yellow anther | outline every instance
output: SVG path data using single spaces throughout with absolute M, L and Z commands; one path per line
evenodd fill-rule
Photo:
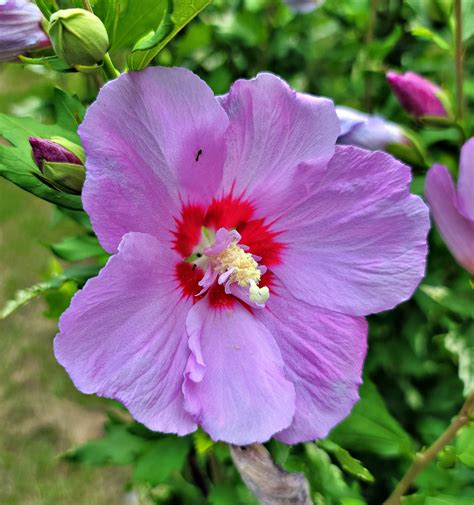
M 252 281 L 256 284 L 260 281 L 261 273 L 258 268 L 258 264 L 254 259 L 251 254 L 247 253 L 235 243 L 231 243 L 226 249 L 216 256 L 214 266 L 215 270 L 221 274 L 232 269 L 233 271 L 229 279 L 232 282 L 236 282 L 241 286 L 249 286 Z

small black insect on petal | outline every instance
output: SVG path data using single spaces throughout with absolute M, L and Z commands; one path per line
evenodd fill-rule
M 195 155 L 195 160 L 196 162 L 200 160 L 199 159 L 203 152 L 202 149 L 199 149 L 197 152 L 196 157 Z

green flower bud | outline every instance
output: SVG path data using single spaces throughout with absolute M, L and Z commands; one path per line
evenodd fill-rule
M 54 189 L 71 194 L 80 195 L 81 193 L 85 178 L 85 171 L 84 166 L 70 163 L 45 162 L 43 166 L 43 174 L 44 182 L 53 187 Z
M 56 11 L 50 18 L 49 34 L 54 50 L 58 56 L 71 66 L 81 65 L 82 66 L 92 66 L 101 61 L 109 48 L 109 41 L 107 32 L 105 27 L 100 19 L 92 13 L 83 9 L 74 8 Z
M 453 468 L 455 465 L 457 460 L 456 451 L 454 447 L 450 446 L 446 446 L 438 455 L 438 463 L 441 468 L 448 469 Z

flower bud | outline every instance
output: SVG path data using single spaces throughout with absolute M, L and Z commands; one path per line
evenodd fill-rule
M 453 468 L 456 464 L 457 460 L 456 449 L 451 446 L 446 446 L 438 455 L 438 463 L 441 468 L 448 469 Z
M 81 147 L 61 137 L 53 137 L 49 139 L 30 137 L 29 141 L 32 148 L 33 159 L 40 170 L 43 171 L 43 166 L 44 162 L 62 162 L 80 165 L 83 165 L 84 159 L 84 154 Z
M 41 175 L 35 174 L 42 182 L 57 190 L 72 194 L 81 194 L 83 184 L 85 179 L 84 158 L 84 153 L 81 147 L 61 137 L 54 137 L 50 140 L 40 138 L 30 137 L 29 141 L 32 148 L 33 159 L 41 172 Z
M 413 72 L 408 72 L 404 74 L 399 74 L 390 70 L 386 76 L 389 84 L 394 94 L 402 106 L 408 113 L 417 118 L 424 116 L 449 116 L 442 100 L 443 93 L 440 87 Z
M 391 144 L 408 144 L 409 140 L 400 126 L 387 120 L 380 116 L 370 115 L 345 106 L 336 106 L 336 112 L 340 121 L 341 131 L 338 140 L 338 144 L 345 144 L 357 146 L 369 150 L 386 150 L 387 146 Z
M 100 19 L 92 13 L 83 9 L 74 8 L 74 9 L 59 10 L 52 15 L 50 19 L 49 34 L 56 54 L 71 66 L 93 66 L 102 60 L 108 49 L 109 45 L 108 35 L 105 27 Z

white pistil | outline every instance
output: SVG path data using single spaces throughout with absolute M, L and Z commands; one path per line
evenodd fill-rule
M 250 280 L 249 295 L 251 301 L 260 305 L 265 303 L 269 298 L 270 294 L 268 286 L 259 287 L 254 280 Z

